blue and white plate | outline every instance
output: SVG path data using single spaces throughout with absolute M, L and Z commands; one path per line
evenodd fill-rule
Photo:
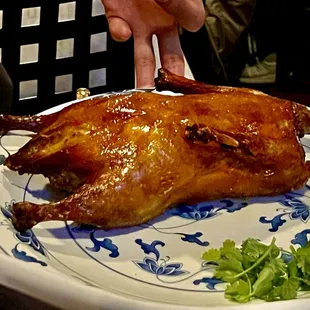
M 0 283 L 60 307 L 79 309 L 176 309 L 208 309 L 215 306 L 219 309 L 253 309 L 270 309 L 271 304 L 256 302 L 242 306 L 234 304 L 224 299 L 223 283 L 212 278 L 212 271 L 201 259 L 202 253 L 212 247 L 220 247 L 223 241 L 228 238 L 239 244 L 248 237 L 257 238 L 269 244 L 275 235 L 278 245 L 287 249 L 291 245 L 298 247 L 304 245 L 310 237 L 310 187 L 306 186 L 302 189 L 272 198 L 259 198 L 247 200 L 232 200 L 228 198 L 223 200 L 178 207 L 149 223 L 128 229 L 106 231 L 72 223 L 59 221 L 43 223 L 24 233 L 17 233 L 11 225 L 9 208 L 12 203 L 25 200 L 40 203 L 61 198 L 61 193 L 52 192 L 49 188 L 47 179 L 40 175 L 19 175 L 1 165 L 6 156 L 15 152 L 30 139 L 29 132 L 15 131 L 1 138 L 0 160 Z M 272 303 L 272 309 L 289 309 L 293 307 L 308 309 L 309 301 L 305 295 L 294 301 Z M 308 159 L 310 154 L 310 139 L 306 137 L 302 140 Z M 46 111 L 45 113 L 55 112 L 75 101 Z

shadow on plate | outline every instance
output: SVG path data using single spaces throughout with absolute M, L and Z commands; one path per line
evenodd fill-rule
M 55 190 L 42 175 L 34 177 L 39 180 L 36 181 L 40 181 L 40 185 L 44 184 L 43 188 L 33 189 L 31 188 L 33 176 L 29 175 L 30 174 L 20 175 L 14 171 L 8 170 L 4 170 L 3 173 L 4 179 L 3 186 L 8 192 L 12 193 L 12 185 L 18 192 L 19 190 L 22 192 L 22 196 L 18 195 L 22 198 L 23 197 L 27 200 L 28 195 L 35 199 L 52 202 L 58 201 L 64 198 L 68 195 L 65 191 Z

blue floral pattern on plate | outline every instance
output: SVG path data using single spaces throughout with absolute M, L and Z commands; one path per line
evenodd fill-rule
M 174 284 L 189 280 L 194 277 L 195 277 L 200 273 L 205 272 L 211 269 L 214 269 L 214 265 L 207 264 L 203 261 L 201 264 L 201 268 L 197 271 L 192 273 L 186 270 L 183 270 L 183 263 L 177 262 L 169 263 L 170 259 L 170 256 L 161 259 L 160 250 L 156 247 L 160 246 L 161 248 L 165 247 L 165 243 L 161 241 L 157 240 L 154 241 L 149 244 L 142 241 L 142 239 L 137 239 L 134 241 L 138 244 L 145 254 L 152 254 L 156 257 L 145 256 L 142 262 L 138 260 L 133 261 L 134 264 L 143 270 L 156 276 L 157 279 L 163 283 L 170 284 Z M 196 286 L 202 283 L 206 284 L 206 288 L 210 291 L 223 291 L 220 289 L 216 289 L 215 285 L 223 283 L 222 281 L 214 278 L 208 277 L 203 278 L 194 280 L 192 283 Z M 187 276 L 176 280 L 164 280 L 162 276 L 169 277 L 167 278 L 183 276 L 185 275 Z
M 282 211 L 282 213 L 275 216 L 271 219 L 268 219 L 264 216 L 260 217 L 259 221 L 264 224 L 271 224 L 270 232 L 276 232 L 283 224 L 287 222 L 285 218 L 289 217 L 292 220 L 299 220 L 303 222 L 303 223 L 307 223 L 310 217 L 310 207 L 296 197 L 302 197 L 302 194 L 292 192 L 284 195 L 284 199 L 279 200 L 280 204 L 286 208 L 278 208 L 277 211 Z
M 19 250 L 19 246 L 22 244 L 27 245 L 44 256 L 46 256 L 46 254 L 41 244 L 31 229 L 21 233 L 19 232 L 15 232 L 15 236 L 19 242 L 18 242 L 12 250 L 13 255 L 18 259 L 22 260 L 26 262 L 32 262 L 41 264 L 42 266 L 46 266 L 48 265 L 44 262 L 36 258 L 29 255 L 24 251 L 23 250 Z M 4 207 L 1 207 L 1 211 L 2 213 L 5 217 L 7 221 L 11 221 L 12 215 L 10 209 L 15 202 L 13 199 L 10 203 L 6 203 Z
M 199 221 L 212 218 L 221 215 L 221 211 L 225 211 L 231 213 L 238 211 L 249 205 L 245 202 L 237 203 L 231 200 L 222 200 L 218 202 L 206 202 L 193 205 L 181 205 L 169 211 L 168 212 L 170 216 L 178 216 L 185 219 L 194 220 Z
M 111 258 L 115 258 L 119 256 L 119 253 L 117 245 L 115 245 L 111 239 L 107 238 L 104 238 L 101 242 L 96 236 L 96 232 L 101 230 L 97 229 L 93 226 L 89 225 L 77 225 L 76 227 L 72 228 L 73 231 L 77 233 L 88 233 L 89 237 L 93 244 L 93 247 L 86 247 L 87 250 L 94 252 L 98 252 L 102 249 L 105 249 L 111 252 L 110 253 L 109 255 Z
M 159 263 L 156 259 L 148 257 L 143 258 L 143 262 L 139 261 L 135 261 L 135 264 L 145 271 L 152 273 L 158 276 L 162 275 L 169 276 L 177 276 L 182 275 L 188 273 L 188 271 L 181 270 L 181 269 L 183 265 L 180 263 L 172 263 L 168 264 L 167 261 L 163 260 L 159 265 Z
M 207 285 L 205 286 L 210 290 L 216 290 L 216 285 L 221 284 L 224 282 L 220 280 L 215 278 L 205 277 L 204 278 L 198 279 L 193 282 L 194 285 L 198 285 L 202 283 Z
M 291 241 L 292 244 L 297 245 L 297 244 L 301 246 L 301 247 L 305 247 L 307 244 L 309 240 L 308 239 L 308 235 L 310 235 L 310 229 L 306 229 L 301 232 L 295 235 L 295 238 L 292 240 Z

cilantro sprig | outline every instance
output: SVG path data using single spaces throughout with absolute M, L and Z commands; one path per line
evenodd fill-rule
M 202 257 L 205 261 L 217 264 L 214 273 L 214 277 L 228 283 L 225 292 L 225 297 L 232 301 L 240 303 L 245 303 L 255 299 L 261 299 L 269 302 L 273 301 L 295 299 L 300 291 L 310 291 L 310 241 L 303 247 L 296 250 L 292 245 L 289 252 L 277 247 L 275 237 L 269 245 L 264 244 L 253 238 L 248 238 L 242 243 L 241 248 L 236 247 L 235 242 L 230 240 L 225 241 L 220 249 L 211 249 L 204 253 Z M 286 257 L 289 257 L 289 261 L 284 261 L 282 254 L 286 254 Z

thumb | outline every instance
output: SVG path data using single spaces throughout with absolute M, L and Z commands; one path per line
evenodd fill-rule
M 155 0 L 162 8 L 170 14 L 174 16 L 179 24 L 184 28 L 189 31 L 195 32 L 199 30 L 203 26 L 205 19 L 205 15 L 206 15 L 202 0 Z

